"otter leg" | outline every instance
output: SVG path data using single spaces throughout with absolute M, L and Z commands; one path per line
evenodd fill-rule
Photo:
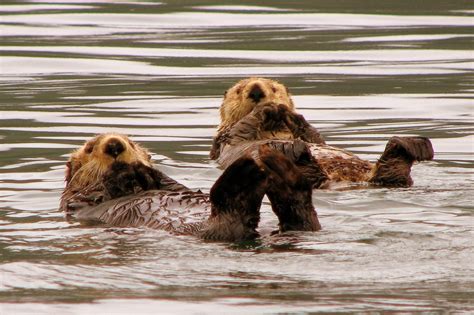
M 103 202 L 105 196 L 104 191 L 104 187 L 100 184 L 89 186 L 80 191 L 73 193 L 69 192 L 61 197 L 60 207 L 60 211 L 64 211 L 67 219 L 70 219 L 73 214 L 83 208 L 97 205 Z
M 258 140 L 261 140 L 261 131 L 271 131 L 283 127 L 283 120 L 278 111 L 275 104 L 271 103 L 256 107 L 255 109 L 233 125 L 218 132 L 218 133 L 213 139 L 210 154 L 210 159 L 218 159 L 227 144 L 234 146 L 246 142 Z
M 408 187 L 412 185 L 413 181 L 410 175 L 412 166 L 415 161 L 419 161 L 432 160 L 434 155 L 432 145 L 429 139 L 425 137 L 392 137 L 387 144 L 385 150 L 373 168 L 369 182 L 378 185 L 398 187 Z
M 273 103 L 267 103 L 256 107 L 256 108 L 227 130 L 220 133 L 216 138 L 216 140 L 220 140 L 221 144 L 223 142 L 233 145 L 246 141 L 262 140 L 261 131 L 277 131 L 285 128 L 284 116 L 286 112 L 284 111 L 285 106 L 279 107 Z
M 218 179 L 211 189 L 210 193 L 211 209 L 211 214 L 207 222 L 207 226 L 201 231 L 200 235 L 203 239 L 226 241 L 238 241 L 252 239 L 258 236 L 257 228 L 260 218 L 259 210 L 267 187 L 267 176 L 265 171 L 250 157 L 243 157 L 231 164 Z
M 312 202 L 312 186 L 310 182 L 301 172 L 295 163 L 282 154 L 273 150 L 268 147 L 261 148 L 261 158 L 269 174 L 269 184 L 267 190 L 267 195 L 271 203 L 272 209 L 279 219 L 279 232 L 292 231 L 317 231 L 321 229 L 317 214 Z
M 222 150 L 227 143 L 229 143 L 229 129 L 225 129 L 223 130 L 218 132 L 218 134 L 213 138 L 209 158 L 210 156 L 210 159 L 214 160 L 218 159 Z
M 261 119 L 254 114 L 254 112 L 251 112 L 235 124 L 229 127 L 218 132 L 218 133 L 213 139 L 211 148 L 210 153 L 210 158 L 214 160 L 218 159 L 227 144 L 234 145 L 247 141 L 258 140 L 259 136 L 259 131 L 261 123 Z
M 240 143 L 240 142 L 258 140 L 259 138 L 259 132 L 261 124 L 261 119 L 252 112 L 251 112 L 229 129 L 227 139 L 227 143 L 234 145 Z

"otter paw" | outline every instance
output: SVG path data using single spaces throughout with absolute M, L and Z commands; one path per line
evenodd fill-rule
M 82 208 L 94 206 L 99 204 L 104 201 L 104 195 L 103 191 L 93 191 L 91 192 L 79 193 L 75 194 L 72 198 L 68 200 L 64 209 L 66 214 L 72 214 L 82 209 Z
M 289 110 L 286 105 L 280 104 L 271 103 L 267 103 L 262 105 L 260 109 L 261 116 L 262 120 L 262 129 L 268 131 L 281 129 L 284 125 L 286 118 L 288 114 Z
M 158 188 L 160 183 L 155 170 L 140 163 L 135 163 L 129 164 L 121 162 L 115 162 L 111 167 L 109 171 L 105 174 L 103 179 L 104 185 L 111 199 L 138 193 L 142 191 Z
M 286 125 L 292 132 L 295 136 L 295 137 L 299 137 L 300 136 L 304 133 L 306 128 L 308 128 L 309 124 L 306 120 L 303 115 L 292 112 L 288 113 L 284 118 L 284 121 Z
M 141 163 L 133 163 L 132 166 L 134 168 L 136 179 L 139 183 L 142 189 L 145 190 L 159 189 L 161 182 L 161 175 L 159 171 L 151 167 L 145 165 Z
M 325 144 L 324 140 L 317 129 L 310 125 L 303 115 L 296 113 L 292 111 L 288 111 L 287 115 L 285 115 L 284 120 L 286 127 L 290 130 L 293 135 L 294 139 L 300 139 L 310 143 Z

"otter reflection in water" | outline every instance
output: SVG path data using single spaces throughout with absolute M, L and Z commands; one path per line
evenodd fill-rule
M 193 191 L 180 184 L 153 167 L 149 152 L 123 135 L 110 133 L 100 135 L 88 141 L 72 154 L 66 166 L 66 186 L 61 198 L 60 208 L 68 216 L 80 221 L 104 223 L 111 226 L 147 227 L 169 231 L 174 233 L 195 235 L 208 240 L 237 241 L 258 237 L 257 229 L 260 218 L 260 206 L 266 193 L 279 220 L 279 232 L 294 230 L 316 231 L 321 228 L 317 215 L 312 203 L 312 188 L 306 177 L 301 174 L 299 167 L 311 166 L 311 155 L 304 142 L 295 142 L 293 151 L 299 153 L 287 156 L 264 145 L 260 146 L 258 160 L 248 156 L 242 156 L 231 164 L 216 181 L 209 194 Z
M 283 85 L 273 80 L 262 78 L 249 78 L 238 82 L 226 92 L 220 110 L 221 122 L 211 148 L 210 157 L 217 160 L 218 164 L 225 169 L 237 159 L 243 155 L 250 155 L 257 159 L 260 146 L 267 145 L 288 155 L 294 147 L 294 140 L 304 141 L 308 146 L 313 157 L 314 166 L 308 169 L 306 164 L 301 170 L 315 188 L 329 188 L 333 182 L 363 182 L 390 187 L 406 187 L 414 184 L 410 175 L 413 163 L 417 161 L 432 160 L 434 154 L 430 139 L 423 137 L 394 137 L 390 138 L 384 151 L 376 163 L 361 159 L 352 153 L 346 150 L 327 145 L 317 129 L 310 125 L 303 116 L 295 112 L 295 107 L 287 88 Z

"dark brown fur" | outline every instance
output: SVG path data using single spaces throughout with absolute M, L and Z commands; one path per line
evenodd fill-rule
M 273 154 L 269 153 L 272 149 L 267 146 L 263 146 L 260 154 L 267 168 L 271 170 L 269 179 L 273 184 L 267 188 L 267 195 L 272 205 L 272 209 L 279 219 L 279 231 L 282 232 L 298 230 L 299 231 L 317 231 L 321 229 L 317 214 L 312 203 L 312 184 L 300 171 L 293 162 L 281 154 Z M 299 164 L 302 165 L 312 163 L 305 156 L 309 155 L 309 152 L 300 153 Z
M 375 165 L 372 175 L 369 181 L 374 184 L 387 186 L 400 187 L 405 187 L 413 185 L 413 181 L 410 175 L 411 168 L 414 162 L 433 159 L 434 152 L 431 143 L 428 138 L 422 137 L 412 137 L 406 138 L 396 137 L 392 137 L 387 144 L 385 150 Z
M 433 156 L 433 149 L 428 138 L 420 137 L 392 137 L 379 161 L 375 164 L 360 158 L 345 150 L 326 145 L 319 132 L 306 121 L 303 116 L 296 113 L 284 105 L 273 103 L 266 103 L 256 107 L 247 115 L 228 129 L 222 129 L 214 139 L 210 157 L 215 159 L 224 169 L 243 153 L 258 157 L 258 148 L 264 143 L 282 152 L 287 156 L 293 149 L 299 147 L 291 145 L 296 141 L 304 141 L 310 148 L 315 166 L 313 168 L 299 169 L 313 183 L 314 188 L 327 188 L 331 182 L 367 182 L 373 184 L 385 186 L 407 187 L 413 184 L 410 174 L 413 162 L 418 161 L 431 160 Z M 277 138 L 283 128 L 291 132 L 290 140 L 286 134 L 284 139 Z
M 265 193 L 273 194 L 300 196 L 291 202 L 292 206 L 288 208 L 288 202 L 278 199 L 272 200 L 272 207 L 278 210 L 281 231 L 303 229 L 308 230 L 305 226 L 294 224 L 294 217 L 306 217 L 312 210 L 317 221 L 317 216 L 312 205 L 310 186 L 293 185 L 295 181 L 302 180 L 302 176 L 296 169 L 295 162 L 304 160 L 294 156 L 292 160 L 275 151 L 269 150 L 262 154 L 263 160 L 256 160 L 249 156 L 243 156 L 232 163 L 223 173 L 212 187 L 209 195 L 187 189 L 156 169 L 137 161 L 130 163 L 125 162 L 120 158 L 121 154 L 133 155 L 130 146 L 118 151 L 113 144 L 110 149 L 103 150 L 101 154 L 111 155 L 116 159 L 103 174 L 102 178 L 93 185 L 94 189 L 84 187 L 71 196 L 67 195 L 63 201 L 69 215 L 81 221 L 104 223 L 113 226 L 144 226 L 157 229 L 163 229 L 174 233 L 195 235 L 207 240 L 237 241 L 255 238 L 260 217 L 259 209 Z M 286 161 L 277 168 L 272 164 L 272 160 Z M 87 160 L 93 164 L 95 158 L 102 159 L 98 154 Z M 269 177 L 278 179 L 278 185 L 270 182 Z M 288 225 L 283 221 L 287 216 L 293 220 Z M 286 211 L 293 214 L 285 216 Z M 294 211 L 301 208 L 306 211 Z

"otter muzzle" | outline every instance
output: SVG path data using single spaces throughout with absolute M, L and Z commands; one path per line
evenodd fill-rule
M 118 156 L 123 152 L 125 151 L 125 147 L 123 143 L 120 140 L 116 139 L 113 139 L 109 140 L 105 147 L 104 152 L 106 154 L 114 158 L 114 159 Z
M 256 103 L 257 103 L 263 98 L 266 96 L 261 87 L 257 84 L 255 84 L 249 93 L 248 97 L 254 101 Z

